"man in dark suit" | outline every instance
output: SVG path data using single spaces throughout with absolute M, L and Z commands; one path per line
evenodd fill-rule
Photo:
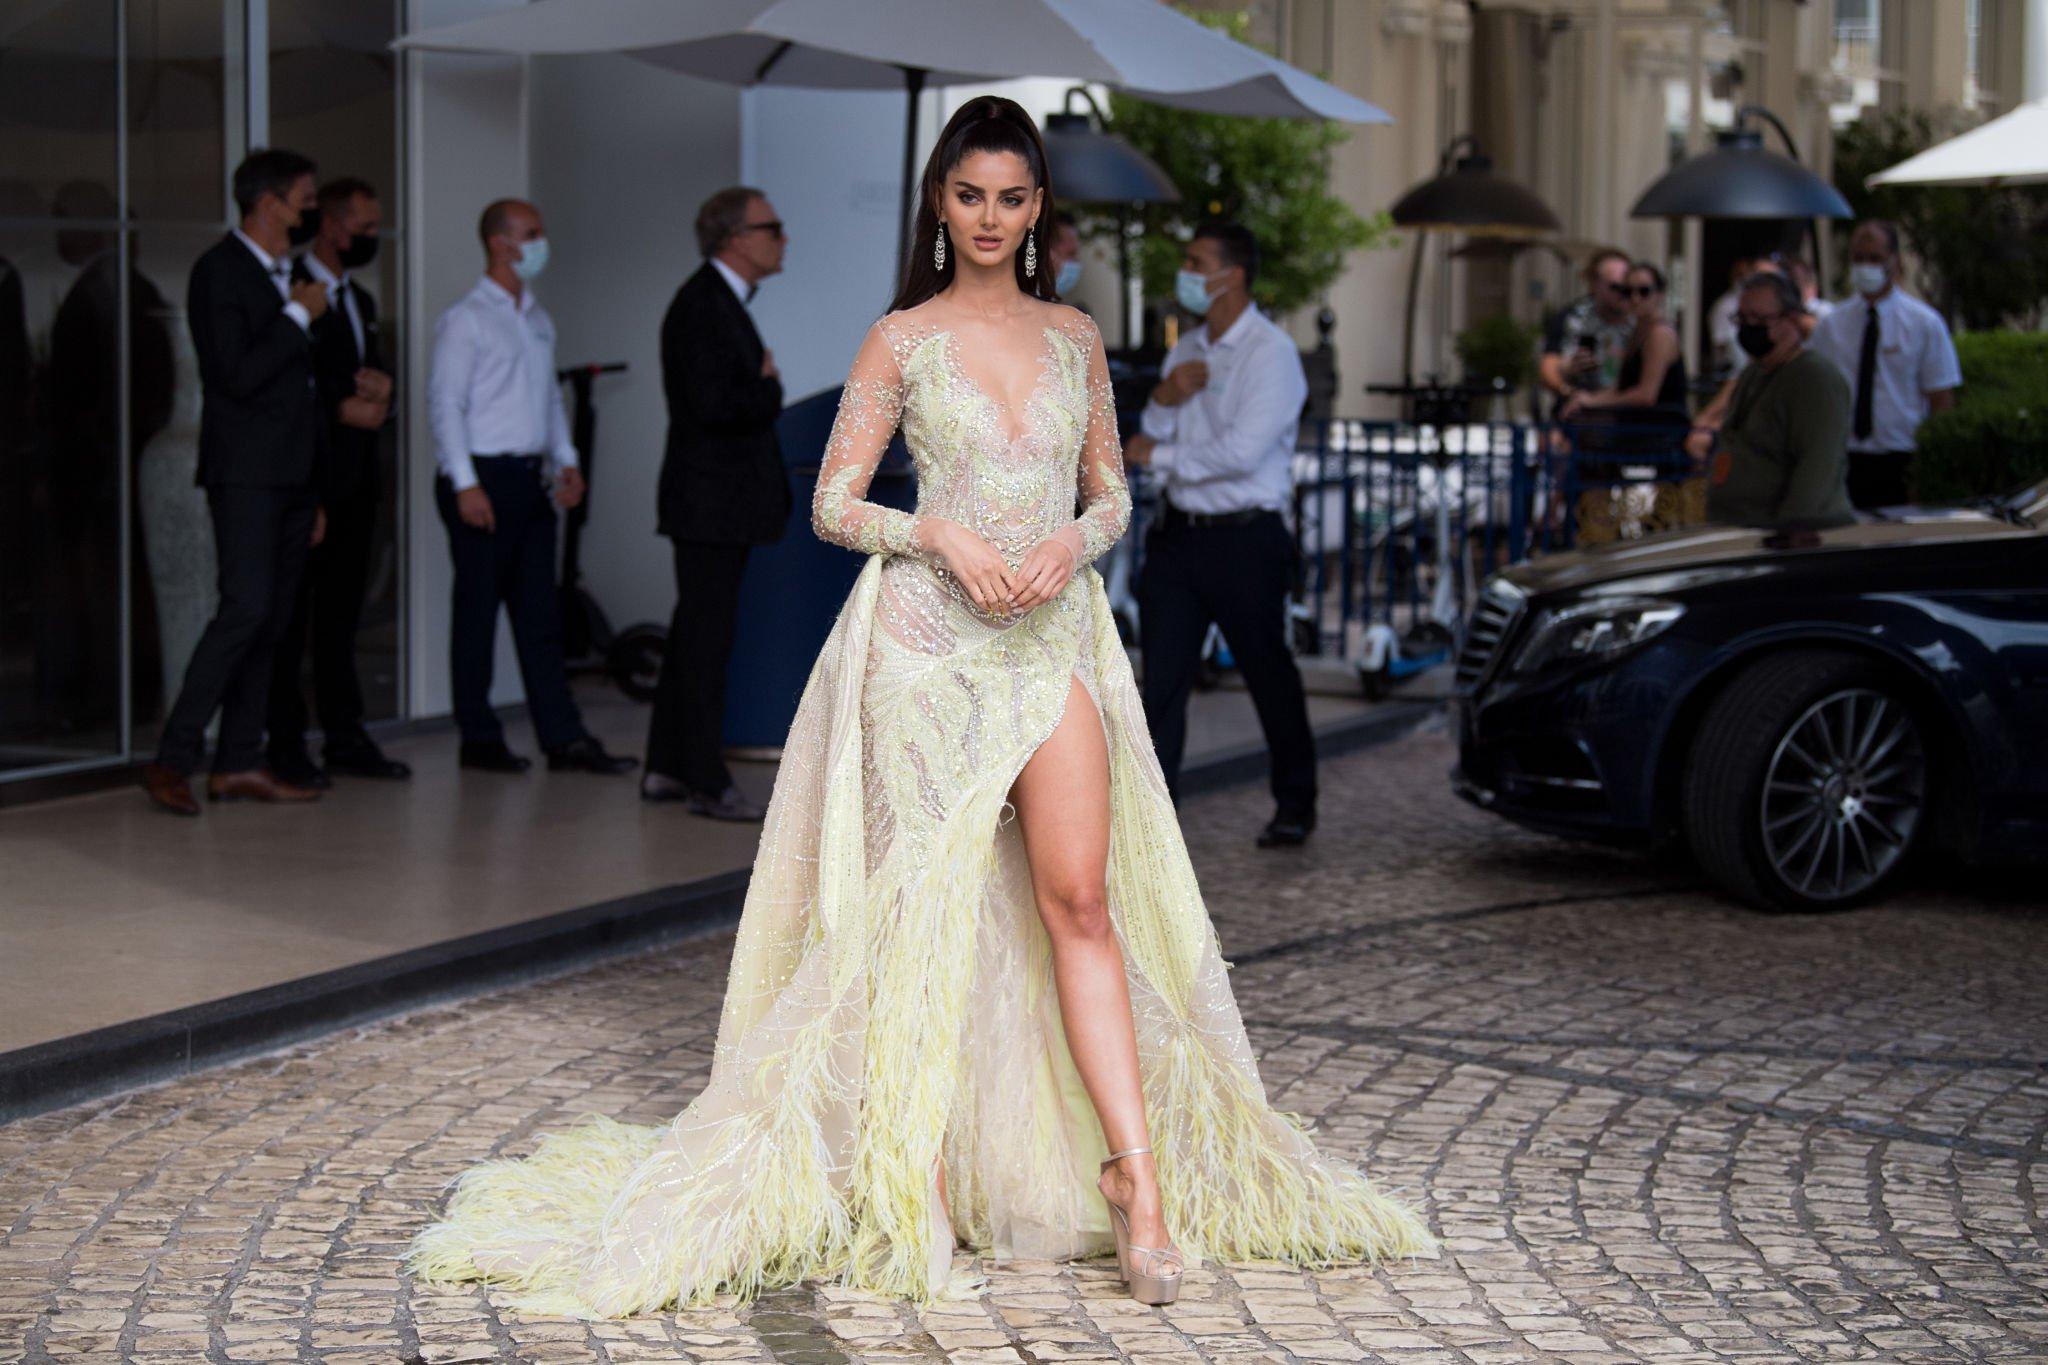
M 652 801 L 682 800 L 697 814 L 728 820 L 760 820 L 763 810 L 738 791 L 720 755 L 727 672 L 735 633 L 740 582 L 750 546 L 779 540 L 791 510 L 791 496 L 774 425 L 783 403 L 780 375 L 746 308 L 761 280 L 781 270 L 787 237 L 768 200 L 757 190 L 735 186 L 715 193 L 698 211 L 695 228 L 704 263 L 678 290 L 662 324 L 663 383 L 671 420 L 659 488 L 659 532 L 672 540 L 678 593 L 651 722 L 642 797 Z
M 320 496 L 327 526 L 321 544 L 312 550 L 293 614 L 275 657 L 269 708 L 269 762 L 272 773 L 296 785 L 325 788 L 329 772 L 393 779 L 409 778 L 410 767 L 385 755 L 364 729 L 365 708 L 356 668 L 356 638 L 368 582 L 379 495 L 381 432 L 389 415 L 393 385 L 379 346 L 375 301 L 352 276 L 373 261 L 379 242 L 381 207 L 373 186 L 352 177 L 331 181 L 318 192 L 318 232 L 293 272 L 324 287 L 330 308 L 311 328 L 316 381 L 328 435 Z M 306 751 L 307 709 L 300 670 L 310 637 L 314 695 L 324 736 L 324 769 Z
M 214 527 L 221 596 L 215 615 L 193 651 L 178 698 L 164 724 L 156 761 L 144 768 L 144 788 L 160 808 L 185 816 L 201 812 L 188 781 L 203 759 L 205 727 L 217 709 L 222 718 L 207 795 L 216 800 L 311 801 L 320 793 L 282 781 L 260 765 L 273 651 L 289 619 L 309 547 L 320 535 L 316 482 L 325 433 L 316 394 L 310 329 L 328 310 L 326 290 L 311 282 L 292 283 L 286 257 L 292 238 L 315 210 L 315 165 L 296 153 L 274 149 L 253 153 L 237 167 L 232 181 L 241 224 L 194 263 L 186 305 L 203 389 L 197 482 L 205 488 Z

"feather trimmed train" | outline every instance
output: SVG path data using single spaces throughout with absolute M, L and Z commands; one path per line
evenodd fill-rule
M 442 1220 L 418 1234 L 407 1259 L 423 1281 L 490 1281 L 524 1312 L 614 1318 L 821 1279 L 922 1303 L 962 1290 L 952 1271 L 955 1241 L 997 1257 L 1080 1258 L 1112 1245 L 1093 1174 L 1107 1148 L 1066 1046 L 1019 832 L 1005 801 L 1013 779 L 1062 718 L 1076 677 L 1104 727 L 1111 761 L 1110 911 L 1129 974 L 1146 1104 L 1169 1227 L 1190 1257 L 1324 1265 L 1428 1254 L 1434 1243 L 1415 1211 L 1317 1150 L 1298 1124 L 1269 1106 L 1139 707 L 1137 691 L 1098 576 L 1088 569 L 1052 601 L 1007 627 L 957 614 L 941 651 L 911 628 L 931 569 L 907 558 L 872 558 L 809 677 L 784 754 L 742 916 L 709 1083 L 668 1126 L 637 1128 L 594 1116 L 542 1137 L 529 1156 L 481 1163 L 460 1177 Z M 943 1162 L 951 1208 L 948 1223 L 936 1183 Z

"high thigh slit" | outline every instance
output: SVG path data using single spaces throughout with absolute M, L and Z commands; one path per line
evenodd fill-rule
M 738 931 L 709 1082 L 670 1124 L 638 1128 L 596 1116 L 544 1136 L 529 1156 L 477 1165 L 463 1176 L 442 1220 L 415 1238 L 410 1264 L 425 1279 L 498 1281 L 525 1310 L 613 1317 L 824 1278 L 920 1303 L 972 1287 L 953 1271 L 954 1238 L 994 1256 L 1065 1260 L 1111 1249 L 1095 1168 L 1108 1151 L 1067 1046 L 1011 791 L 1019 773 L 1060 723 L 1077 680 L 1101 724 L 1109 771 L 1108 908 L 1131 996 L 1141 1082 L 1167 1224 L 1189 1256 L 1321 1264 L 1421 1253 L 1432 1243 L 1414 1212 L 1315 1148 L 1296 1121 L 1269 1107 L 1147 730 L 1127 657 L 1092 559 L 1120 535 L 1129 514 L 1099 336 L 1074 310 L 1043 306 L 1042 376 L 1017 435 L 959 370 L 957 342 L 910 311 L 877 323 L 856 362 L 819 481 L 819 533 L 871 554 L 809 675 L 782 757 Z M 919 513 L 968 524 L 1015 564 L 1048 537 L 1074 551 L 1078 571 L 1053 599 L 1014 619 L 985 615 L 920 545 L 915 517 L 860 500 L 899 420 L 919 467 Z M 943 1165 L 951 1219 L 940 1216 L 937 1175 Z

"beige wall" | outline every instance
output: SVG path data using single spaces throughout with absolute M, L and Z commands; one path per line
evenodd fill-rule
M 1252 39 L 1393 113 L 1395 125 L 1363 128 L 1332 159 L 1331 184 L 1359 212 L 1377 213 L 1434 172 L 1441 147 L 1455 133 L 1475 133 L 1500 173 L 1527 186 L 1550 204 L 1565 224 L 1558 240 L 1574 262 L 1596 243 L 1666 263 L 1676 286 L 1712 296 L 1719 281 L 1696 281 L 1698 228 L 1630 219 L 1628 209 L 1687 143 L 1686 96 L 1698 71 L 1705 95 L 1695 146 L 1703 151 L 1743 104 L 1762 105 L 1786 124 L 1803 163 L 1825 179 L 1832 175 L 1832 109 L 1847 103 L 1853 72 L 1836 71 L 1833 0 L 1490 0 L 1476 11 L 1464 0 L 1191 0 L 1195 7 L 1242 10 L 1251 16 Z M 1416 371 L 1455 371 L 1451 338 L 1470 320 L 1505 310 L 1531 322 L 1576 290 L 1576 268 L 1548 250 L 1528 250 L 1513 261 L 1443 263 L 1452 241 L 1429 242 L 1418 313 Z M 1345 412 L 1387 414 L 1393 405 L 1364 396 L 1362 384 L 1399 378 L 1411 238 L 1398 249 L 1361 252 L 1330 290 Z M 1964 0 L 1882 0 L 1879 103 L 1884 107 L 1960 108 L 1970 93 Z M 1977 111 L 1987 117 L 2022 98 L 2023 27 L 2035 0 L 1982 0 Z M 1306 310 L 1290 323 L 1305 345 L 1314 336 Z M 1766 147 L 1783 149 L 1775 131 L 1765 131 Z
M 1469 79 L 1470 15 L 1462 0 L 1275 0 L 1254 12 L 1272 26 L 1267 35 L 1289 60 L 1394 113 L 1396 124 L 1361 127 L 1332 157 L 1331 183 L 1361 214 L 1381 212 L 1412 185 L 1435 174 L 1443 144 L 1465 129 Z M 1413 243 L 1405 234 L 1398 248 L 1359 252 L 1328 295 L 1337 323 L 1333 336 L 1341 378 L 1340 410 L 1356 413 L 1386 408 L 1364 395 L 1363 384 L 1401 378 L 1403 314 Z M 1462 308 L 1463 271 L 1442 269 L 1444 243 L 1431 243 L 1418 304 L 1417 372 L 1439 369 L 1439 318 Z M 1315 339 L 1312 309 L 1288 320 L 1303 345 Z
M 1831 171 L 1829 109 L 1842 84 L 1831 74 L 1833 6 L 1823 0 L 1493 0 L 1476 13 L 1464 0 L 1245 0 L 1257 40 L 1394 114 L 1394 126 L 1363 128 L 1333 157 L 1331 184 L 1360 212 L 1382 211 L 1411 186 L 1434 174 L 1440 148 L 1455 133 L 1474 132 L 1502 174 L 1531 188 L 1559 214 L 1568 261 L 1546 248 L 1525 252 L 1513 262 L 1442 263 L 1455 240 L 1430 242 L 1418 315 L 1416 371 L 1456 372 L 1452 336 L 1472 319 L 1503 310 L 1532 322 L 1576 291 L 1576 260 L 1596 242 L 1663 262 L 1684 279 L 1686 230 L 1628 217 L 1635 199 L 1670 166 L 1674 134 L 1683 143 L 1695 51 L 1704 70 L 1741 66 L 1743 81 L 1703 103 L 1702 147 L 1742 103 L 1763 104 L 1787 124 L 1805 163 L 1825 177 Z M 1400 376 L 1402 308 L 1413 239 L 1397 250 L 1359 253 L 1332 289 L 1344 411 L 1385 415 L 1393 405 L 1364 396 L 1362 384 Z M 1921 20 L 1930 33 L 1925 80 L 1962 79 L 1961 2 L 1953 23 Z M 1314 336 L 1307 315 L 1291 320 L 1304 343 Z M 1951 9 L 1947 1 L 1906 0 L 1921 9 Z

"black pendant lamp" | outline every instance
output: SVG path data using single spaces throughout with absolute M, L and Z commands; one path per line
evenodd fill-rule
M 1457 233 L 1472 237 L 1528 238 L 1561 231 L 1563 225 L 1549 206 L 1525 187 L 1494 175 L 1491 161 L 1471 134 L 1456 137 L 1443 151 L 1437 176 L 1410 189 L 1389 209 L 1393 224 L 1417 232 L 1406 301 L 1403 354 L 1403 390 L 1414 389 L 1413 354 L 1416 312 L 1426 236 L 1430 232 Z
M 1181 197 L 1172 181 L 1158 165 L 1119 135 L 1100 130 L 1101 113 L 1086 90 L 1077 86 L 1067 91 L 1064 110 L 1044 117 L 1043 138 L 1053 191 L 1060 202 L 1120 204 L 1178 202 Z M 1075 111 L 1073 105 L 1078 94 L 1094 113 Z
M 1118 226 L 1121 338 L 1128 340 L 1131 325 L 1129 296 L 1131 225 L 1128 207 L 1134 204 L 1180 202 L 1181 194 L 1165 171 L 1121 136 L 1103 130 L 1104 115 L 1084 86 L 1067 90 L 1062 111 L 1045 116 L 1042 133 L 1055 202 L 1119 205 Z M 1076 112 L 1074 106 L 1077 95 L 1091 112 Z
M 1461 135 L 1444 151 L 1438 176 L 1409 190 L 1389 210 L 1394 225 L 1421 231 L 1444 231 L 1476 236 L 1519 237 L 1559 232 L 1563 226 L 1553 211 L 1529 189 L 1493 174 L 1492 163 L 1471 135 Z
M 1797 147 L 1781 121 L 1759 106 L 1746 106 L 1737 112 L 1737 127 L 1717 134 L 1717 146 L 1672 168 L 1645 191 L 1630 211 L 1635 218 L 1813 219 L 1853 217 L 1853 210 L 1839 191 L 1797 161 Z M 1761 130 L 1750 125 L 1752 117 L 1771 124 L 1783 138 L 1790 156 L 1765 150 Z

